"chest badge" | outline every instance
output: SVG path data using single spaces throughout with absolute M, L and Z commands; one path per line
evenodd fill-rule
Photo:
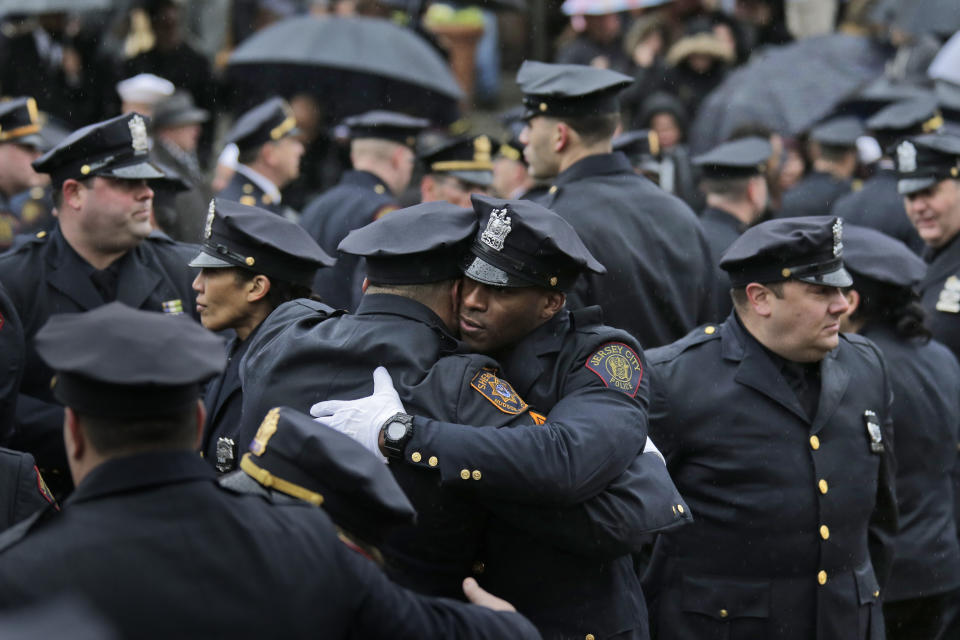
M 587 359 L 585 366 L 596 374 L 604 382 L 605 386 L 619 390 L 634 398 L 638 392 L 643 375 L 643 367 L 637 354 L 629 347 L 622 343 L 608 343 L 602 346 Z
M 960 313 L 960 279 L 955 275 L 951 275 L 945 282 L 942 290 L 941 290 L 935 307 L 937 311 L 949 313 Z
M 864 420 L 869 441 L 869 445 L 871 453 L 881 453 L 885 451 L 885 446 L 882 437 L 882 432 L 880 422 L 875 412 L 867 409 L 864 413 Z
M 216 450 L 216 460 L 215 465 L 218 472 L 225 473 L 230 471 L 235 468 L 236 453 L 237 449 L 235 442 L 232 438 L 225 437 L 221 437 L 217 439 Z

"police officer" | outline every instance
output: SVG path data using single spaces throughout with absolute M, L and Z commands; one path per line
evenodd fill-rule
M 501 114 L 500 119 L 507 131 L 501 141 L 493 160 L 493 182 L 491 186 L 493 196 L 506 199 L 521 198 L 533 200 L 544 193 L 549 186 L 535 182 L 530 175 L 526 161 L 523 156 L 523 144 L 519 139 L 520 134 L 525 126 L 524 109 L 521 104 Z
M 933 640 L 952 637 L 949 626 L 960 624 L 960 554 L 952 502 L 943 499 L 954 492 L 952 473 L 958 462 L 957 447 L 960 418 L 960 367 L 948 348 L 930 338 L 930 332 L 923 324 L 924 313 L 914 288 L 925 274 L 926 264 L 904 244 L 876 230 L 847 225 L 844 236 L 844 263 L 855 281 L 846 294 L 850 310 L 841 320 L 841 330 L 866 336 L 882 350 L 889 367 L 896 375 L 892 376 L 894 437 L 897 466 L 897 499 L 901 526 L 894 541 L 894 561 L 883 604 L 888 640 L 922 637 Z
M 609 272 L 602 279 L 589 273 L 569 291 L 570 308 L 599 304 L 607 324 L 628 331 L 645 346 L 665 344 L 681 336 L 712 314 L 713 269 L 709 260 L 709 250 L 695 215 L 682 202 L 636 174 L 625 155 L 611 152 L 611 140 L 619 122 L 617 95 L 632 79 L 616 72 L 575 65 L 555 65 L 526 61 L 519 70 L 517 80 L 523 90 L 528 123 L 522 137 L 533 177 L 555 177 L 546 197 L 537 201 L 567 219 L 592 253 L 603 256 Z
M 300 215 L 282 204 L 281 189 L 298 177 L 300 173 L 300 161 L 305 149 L 298 136 L 300 132 L 290 105 L 281 97 L 273 97 L 241 115 L 227 134 L 225 142 L 237 145 L 239 153 L 235 173 L 227 185 L 216 195 L 220 198 L 236 201 L 246 205 L 260 207 L 294 220 Z
M 661 172 L 665 170 L 665 165 L 661 164 L 659 138 L 656 132 L 651 129 L 638 129 L 624 132 L 612 139 L 612 150 L 623 152 L 628 158 L 635 171 L 640 175 L 659 185 L 661 178 Z
M 409 187 L 415 161 L 414 149 L 417 134 L 430 123 L 426 120 L 387 111 L 372 111 L 345 119 L 350 135 L 350 158 L 353 169 L 344 173 L 339 183 L 310 203 L 304 212 L 301 224 L 327 253 L 335 256 L 338 245 L 351 230 L 364 226 L 398 207 L 396 199 Z M 336 308 L 355 309 L 362 293 L 360 287 L 363 277 L 358 257 L 346 255 L 340 256 L 335 266 L 318 274 L 315 289 L 325 302 Z
M 237 435 L 241 428 L 242 391 L 239 373 L 240 363 L 253 336 L 261 324 L 278 306 L 292 299 L 310 297 L 310 286 L 319 268 L 331 266 L 334 262 L 298 225 L 262 209 L 215 198 L 210 203 L 200 251 L 188 265 L 201 269 L 193 282 L 198 314 L 203 325 L 213 331 L 234 330 L 234 335 L 227 347 L 228 360 L 225 371 L 208 385 L 205 396 L 206 418 L 202 449 L 205 457 L 222 473 L 234 470 L 239 458 Z
M 7 249 L 13 242 L 14 236 L 22 231 L 22 224 L 19 215 L 10 201 L 13 197 L 34 187 L 40 187 L 41 179 L 30 164 L 39 157 L 42 141 L 38 133 L 41 129 L 36 102 L 32 97 L 20 97 L 0 103 L 0 251 Z
M 716 268 L 716 274 L 714 300 L 717 307 L 715 318 L 722 319 L 728 315 L 732 307 L 729 294 L 730 281 L 725 271 L 718 267 L 719 259 L 730 245 L 748 228 L 760 220 L 767 207 L 769 200 L 766 178 L 766 162 L 772 151 L 769 141 L 758 137 L 748 137 L 721 144 L 708 152 L 695 157 L 692 162 L 701 171 L 700 188 L 706 194 L 707 207 L 701 215 L 701 223 L 711 251 L 711 258 Z
M 0 258 L 0 280 L 7 289 L 23 324 L 27 348 L 26 363 L 17 406 L 18 432 L 9 446 L 33 453 L 55 495 L 69 487 L 62 438 L 63 411 L 50 392 L 52 370 L 37 357 L 32 338 L 52 314 L 91 309 L 115 300 L 137 308 L 171 314 L 192 313 L 190 283 L 193 276 L 186 264 L 192 252 L 161 234 L 152 232 L 150 218 L 153 193 L 147 182 L 164 176 L 148 159 L 147 120 L 138 114 L 126 114 L 79 129 L 33 163 L 38 172 L 50 174 L 58 210 L 58 227 L 50 233 L 40 232 Z
M 809 137 L 813 159 L 812 170 L 783 195 L 781 207 L 776 216 L 780 218 L 823 215 L 831 210 L 834 203 L 852 190 L 852 178 L 857 166 L 857 139 L 865 133 L 862 125 L 857 118 L 850 116 L 833 118 L 815 126 L 810 130 Z
M 421 202 L 429 202 L 445 200 L 464 208 L 470 208 L 470 195 L 474 193 L 484 194 L 490 191 L 493 181 L 493 143 L 485 134 L 475 136 L 464 136 L 442 140 L 428 147 L 421 153 L 420 158 L 425 168 L 425 174 L 421 179 L 420 186 Z
M 934 338 L 943 343 L 960 359 L 960 245 L 957 239 L 960 232 L 960 136 L 949 134 L 928 134 L 909 138 L 897 145 L 896 152 L 898 177 L 897 190 L 904 198 L 906 214 L 926 246 L 925 258 L 929 265 L 925 276 L 918 286 Z
M 6 440 L 12 435 L 16 422 L 16 405 L 25 363 L 25 344 L 22 324 L 7 291 L 0 282 L 0 439 Z
M 546 637 L 648 637 L 642 593 L 628 553 L 638 550 L 636 533 L 674 527 L 689 519 L 689 510 L 669 483 L 653 481 L 653 473 L 665 471 L 656 453 L 640 455 L 647 441 L 643 431 L 648 380 L 643 374 L 643 353 L 629 334 L 599 324 L 597 308 L 570 313 L 563 309 L 564 294 L 584 271 L 603 271 L 564 219 L 534 203 L 473 196 L 481 224 L 466 260 L 460 316 L 461 335 L 470 349 L 496 355 L 508 377 L 516 376 L 516 392 L 539 410 L 548 411 L 539 429 L 488 429 L 438 422 L 423 416 L 413 418 L 413 429 L 395 457 L 411 466 L 438 471 L 440 485 L 457 487 L 499 504 L 488 526 L 477 577 L 487 586 L 508 591 Z M 377 435 L 383 426 L 385 449 L 390 427 L 382 418 L 392 410 L 380 388 L 372 398 L 348 402 L 319 403 L 313 410 L 320 423 L 349 432 L 360 441 L 377 447 Z M 581 503 L 596 532 L 614 520 L 620 529 L 620 546 L 601 549 L 587 540 L 556 539 L 577 522 L 576 518 L 539 516 L 540 530 L 503 515 L 510 502 L 528 502 L 527 511 L 545 505 L 568 506 Z M 598 518 L 591 495 L 605 500 L 612 493 L 619 497 Z M 473 383 L 498 398 L 497 387 L 480 376 Z
M 418 597 L 391 584 L 373 564 L 341 543 L 327 515 L 309 505 L 280 509 L 258 497 L 237 495 L 217 485 L 212 472 L 195 454 L 204 420 L 198 384 L 224 368 L 220 340 L 190 321 L 132 309 L 117 302 L 83 314 L 59 314 L 37 336 L 38 351 L 58 373 L 55 393 L 67 407 L 64 432 L 77 491 L 65 505 L 62 517 L 46 509 L 7 532 L 0 540 L 0 608 L 24 606 L 67 592 L 81 592 L 123 635 L 147 638 L 234 636 L 314 637 L 320 628 L 326 637 L 538 637 L 530 625 L 516 614 Z M 259 440 L 267 444 L 274 430 L 265 425 Z M 188 587 L 204 595 L 201 600 L 184 596 Z M 156 344 L 164 345 L 164 359 L 157 359 Z M 253 609 L 269 613 L 249 615 Z
M 662 638 L 703 638 L 738 633 L 745 637 L 817 640 L 884 637 L 881 603 L 890 570 L 893 536 L 896 530 L 890 401 L 892 388 L 879 349 L 863 337 L 839 334 L 839 318 L 850 309 L 840 289 L 853 283 L 842 262 L 842 223 L 836 218 L 814 217 L 767 221 L 749 229 L 727 250 L 720 263 L 730 276 L 735 309 L 723 324 L 702 327 L 676 343 L 648 352 L 654 383 L 650 413 L 651 436 L 663 451 L 672 477 L 696 514 L 693 524 L 657 540 L 644 583 L 650 598 L 651 625 Z
M 902 241 L 917 253 L 921 253 L 924 244 L 904 212 L 902 197 L 897 191 L 897 174 L 893 157 L 897 144 L 906 137 L 941 131 L 943 124 L 935 98 L 920 93 L 917 97 L 897 102 L 881 110 L 864 123 L 883 151 L 883 156 L 879 159 L 875 173 L 863 183 L 862 189 L 843 196 L 835 203 L 831 213 L 852 224 L 876 229 Z

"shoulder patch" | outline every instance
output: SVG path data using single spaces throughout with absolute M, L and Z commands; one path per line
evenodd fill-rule
M 34 464 L 33 470 L 35 477 L 39 494 L 50 504 L 54 506 L 59 511 L 59 506 L 52 493 L 47 486 L 37 466 Z
M 643 366 L 636 352 L 624 343 L 611 342 L 603 345 L 587 359 L 585 366 L 596 374 L 604 383 L 608 387 L 614 388 L 634 397 L 639 389 L 643 374 Z
M 529 405 L 521 398 L 508 382 L 496 376 L 494 371 L 487 369 L 481 369 L 472 379 L 471 386 L 504 413 L 512 415 L 519 415 L 528 409 Z
M 378 220 L 385 215 L 399 208 L 394 204 L 388 204 L 381 207 L 376 210 L 373 216 L 374 221 Z

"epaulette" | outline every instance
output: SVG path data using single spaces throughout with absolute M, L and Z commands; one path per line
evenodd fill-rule
M 650 365 L 669 361 L 675 358 L 685 351 L 695 346 L 713 340 L 720 338 L 720 326 L 715 324 L 707 324 L 695 329 L 682 338 L 670 344 L 644 351 Z
M 49 239 L 50 235 L 47 231 L 40 231 L 33 234 L 22 234 L 15 236 L 12 244 L 8 251 L 12 252 L 24 246 L 35 244 L 45 243 Z
M 148 240 L 150 240 L 167 244 L 176 244 L 176 241 L 166 234 L 160 230 L 154 229 L 150 233 L 147 237 Z
M 603 318 L 602 309 L 599 305 L 595 305 L 574 310 L 569 312 L 570 321 L 571 327 L 575 330 L 580 330 L 603 324 Z
M 0 533 L 0 554 L 12 547 L 24 539 L 31 530 L 40 523 L 53 516 L 59 512 L 55 503 L 52 503 L 34 513 L 30 516 Z
M 847 340 L 855 348 L 861 351 L 868 351 L 883 362 L 885 360 L 881 350 L 879 348 L 873 341 L 866 337 L 855 333 L 841 333 L 840 336 L 841 340 Z

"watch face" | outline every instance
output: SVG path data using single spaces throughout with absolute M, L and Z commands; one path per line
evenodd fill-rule
M 401 422 L 390 422 L 386 428 L 385 437 L 390 440 L 397 441 L 403 438 L 407 431 L 407 425 Z

